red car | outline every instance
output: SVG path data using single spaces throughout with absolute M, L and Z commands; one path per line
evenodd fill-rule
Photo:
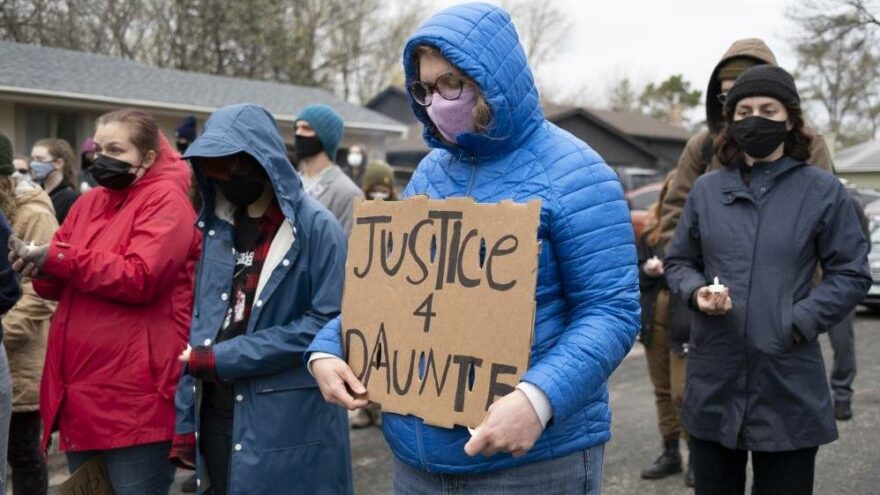
M 650 214 L 649 210 L 653 204 L 657 202 L 663 185 L 663 181 L 651 183 L 626 193 L 626 198 L 631 210 L 631 218 L 636 239 L 639 239 Z

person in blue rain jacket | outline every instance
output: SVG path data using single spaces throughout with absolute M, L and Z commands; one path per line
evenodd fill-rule
M 183 158 L 191 160 L 204 206 L 197 224 L 205 235 L 196 283 L 189 349 L 180 356 L 188 370 L 181 380 L 176 399 L 178 417 L 172 459 L 184 464 L 196 462 L 199 494 L 348 494 L 353 492 L 346 410 L 323 401 L 316 383 L 304 365 L 303 354 L 320 328 L 340 313 L 346 240 L 334 217 L 305 193 L 298 177 L 286 158 L 285 147 L 274 119 L 265 109 L 254 105 L 235 105 L 219 109 L 207 122 L 203 133 L 187 149 Z

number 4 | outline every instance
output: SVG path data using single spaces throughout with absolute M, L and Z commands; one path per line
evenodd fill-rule
M 432 311 L 433 303 L 433 293 L 431 293 L 423 303 L 417 308 L 413 314 L 415 316 L 421 317 L 425 318 L 423 330 L 425 333 L 429 332 L 431 323 L 431 319 L 437 315 L 436 313 Z

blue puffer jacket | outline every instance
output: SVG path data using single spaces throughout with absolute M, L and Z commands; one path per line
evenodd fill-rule
M 255 105 L 232 105 L 216 111 L 206 123 L 204 133 L 188 148 L 184 158 L 225 156 L 246 151 L 263 166 L 272 183 L 278 203 L 286 218 L 276 233 L 261 270 L 255 298 L 245 334 L 219 343 L 213 343 L 226 315 L 235 264 L 233 207 L 215 188 L 199 167 L 195 167 L 196 182 L 205 202 L 197 225 L 205 233 L 196 284 L 190 340 L 192 347 L 212 345 L 219 379 L 233 381 L 236 396 L 228 488 L 229 495 L 288 494 L 351 494 L 352 488 L 348 427 L 345 409 L 325 402 L 301 358 L 316 333 L 340 311 L 346 247 L 344 234 L 333 216 L 304 192 L 301 182 L 286 157 L 284 145 L 274 118 L 265 110 Z M 183 374 L 176 396 L 177 416 L 176 433 L 199 432 L 201 389 L 193 376 Z M 210 485 L 200 451 L 197 459 L 198 493 L 203 493 Z
M 436 199 L 467 195 L 479 202 L 493 203 L 508 199 L 521 203 L 537 198 L 542 200 L 536 322 L 530 365 L 523 379 L 539 387 L 550 400 L 554 417 L 530 453 L 517 459 L 507 454 L 469 458 L 462 449 L 470 436 L 466 428 L 446 429 L 428 426 L 415 417 L 384 414 L 384 434 L 395 455 L 413 467 L 439 473 L 473 473 L 501 469 L 552 459 L 610 440 L 610 414 L 606 381 L 630 349 L 640 325 L 639 289 L 636 252 L 628 209 L 616 176 L 595 152 L 579 140 L 545 120 L 530 70 L 510 18 L 502 9 L 484 4 L 467 4 L 450 8 L 428 20 L 406 44 L 404 62 L 407 83 L 419 78 L 412 56 L 418 45 L 435 45 L 449 61 L 478 82 L 491 109 L 492 123 L 484 134 L 460 134 L 457 147 L 438 141 L 425 109 L 411 102 L 412 109 L 425 126 L 424 139 L 434 149 L 418 167 L 404 195 L 424 194 Z M 338 318 L 321 331 L 307 352 L 326 352 L 342 356 Z

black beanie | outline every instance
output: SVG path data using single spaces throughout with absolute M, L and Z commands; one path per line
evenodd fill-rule
M 0 133 L 0 174 L 9 176 L 16 171 L 12 163 L 13 159 L 13 150 L 12 143 L 4 133 Z
M 725 100 L 725 110 L 731 111 L 739 101 L 747 97 L 762 96 L 775 98 L 785 105 L 799 104 L 800 98 L 793 77 L 786 71 L 780 67 L 768 65 L 759 65 L 751 68 L 742 73 L 735 81 Z

